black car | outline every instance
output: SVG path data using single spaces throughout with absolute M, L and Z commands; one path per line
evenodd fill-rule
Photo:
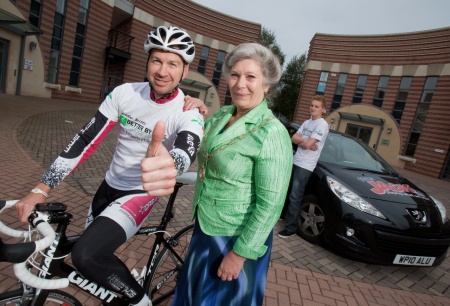
M 391 265 L 434 266 L 439 265 L 445 259 L 450 243 L 450 222 L 443 204 L 400 175 L 373 150 L 362 142 L 350 136 L 336 132 L 330 131 L 326 140 L 318 163 L 307 185 L 300 213 L 298 235 L 312 243 L 324 242 L 351 257 L 376 264 Z

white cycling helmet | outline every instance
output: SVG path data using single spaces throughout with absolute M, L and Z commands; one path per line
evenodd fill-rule
M 186 63 L 190 64 L 193 60 L 195 56 L 195 47 L 193 42 L 190 36 L 184 31 L 176 27 L 170 26 L 168 28 L 164 26 L 160 26 L 148 34 L 148 38 L 144 41 L 144 50 L 147 52 L 154 48 L 171 52 L 175 53 L 179 55 L 184 59 Z

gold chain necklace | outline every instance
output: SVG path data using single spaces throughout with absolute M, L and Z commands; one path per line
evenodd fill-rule
M 203 138 L 203 143 L 205 144 L 202 148 L 201 153 L 204 158 L 202 164 L 200 168 L 199 175 L 200 181 L 203 181 L 205 177 L 205 167 L 206 163 L 218 153 L 243 139 L 247 136 L 252 134 L 267 124 L 271 120 L 275 118 L 274 116 L 270 116 L 263 121 L 259 126 L 255 127 L 246 133 L 237 137 L 231 141 L 224 145 L 212 151 L 211 153 L 207 154 L 206 153 L 206 141 L 211 133 L 215 128 L 222 117 L 218 118 L 214 125 L 210 130 L 208 134 Z

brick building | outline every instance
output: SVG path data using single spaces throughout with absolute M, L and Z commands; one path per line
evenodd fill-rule
M 222 14 L 187 0 L 20 0 L 1 0 L 0 5 L 0 93 L 67 99 L 98 103 L 118 84 L 143 80 L 145 76 L 146 54 L 143 50 L 143 42 L 149 30 L 160 25 L 175 25 L 188 31 L 196 44 L 196 56 L 181 87 L 186 93 L 200 98 L 209 106 L 211 114 L 222 105 L 230 103 L 231 99 L 221 75 L 221 65 L 225 55 L 239 43 L 259 41 L 261 25 Z M 316 34 L 311 41 L 307 62 L 307 69 L 293 120 L 300 123 L 307 118 L 310 99 L 314 94 L 323 94 L 329 103 L 327 120 L 331 128 L 357 136 L 374 148 L 394 166 L 402 167 L 436 177 L 450 179 L 450 27 L 427 31 L 388 35 L 360 36 Z
M 450 27 L 433 30 L 398 34 L 362 36 L 317 34 L 312 38 L 307 59 L 307 69 L 294 115 L 294 121 L 303 122 L 308 116 L 308 109 L 311 97 L 316 94 L 324 95 L 329 105 L 326 119 L 332 129 L 356 136 L 371 146 L 392 165 L 419 172 L 434 177 L 450 180 Z
M 147 55 L 143 50 L 143 43 L 148 32 L 155 27 L 162 25 L 174 25 L 188 31 L 196 44 L 196 57 L 190 67 L 189 75 L 183 82 L 181 88 L 193 96 L 199 96 L 210 108 L 210 115 L 222 104 L 229 103 L 231 99 L 227 93 L 227 87 L 221 76 L 221 65 L 225 55 L 240 43 L 258 41 L 261 30 L 261 25 L 228 16 L 212 10 L 188 0 L 75 0 L 2 0 L 0 4 L 0 64 L 0 93 L 56 98 L 100 103 L 106 94 L 121 83 L 143 81 L 145 76 Z

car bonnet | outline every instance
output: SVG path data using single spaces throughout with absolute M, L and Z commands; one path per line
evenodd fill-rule
M 333 167 L 332 171 L 333 175 L 332 176 L 342 183 L 344 183 L 348 188 L 362 197 L 368 199 L 374 199 L 391 202 L 416 205 L 426 205 L 424 206 L 434 205 L 428 194 L 419 188 L 410 181 L 400 175 L 380 174 L 359 170 L 350 170 L 338 167 Z

